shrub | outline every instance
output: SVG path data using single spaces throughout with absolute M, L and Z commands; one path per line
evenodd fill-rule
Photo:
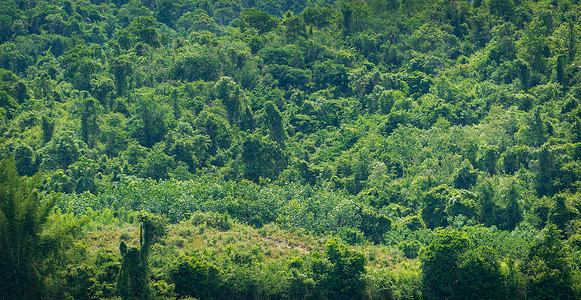
M 228 215 L 229 214 L 223 214 L 216 212 L 209 212 L 205 213 L 198 211 L 191 216 L 190 220 L 192 225 L 196 226 L 200 225 L 204 225 L 221 230 L 225 231 L 230 230 L 232 226 L 232 222 Z
M 360 245 L 364 243 L 365 239 L 365 238 L 364 234 L 360 231 L 356 229 L 349 227 L 342 227 L 337 231 L 337 235 L 345 242 L 350 245 Z
M 414 259 L 418 257 L 420 249 L 421 249 L 421 245 L 419 242 L 415 241 L 403 241 L 398 244 L 398 248 L 403 252 L 406 258 L 410 259 Z
M 170 277 L 171 281 L 175 286 L 175 292 L 180 296 L 203 297 L 206 293 L 205 287 L 207 287 L 209 279 L 209 268 L 201 258 L 197 256 L 192 256 L 182 255 L 175 260 L 170 271 Z

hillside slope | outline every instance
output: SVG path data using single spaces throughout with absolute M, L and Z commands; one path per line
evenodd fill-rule
M 239 286 L 241 298 L 453 298 L 479 294 L 483 298 L 542 298 L 547 295 L 574 298 L 580 294 L 581 128 L 581 56 L 580 52 L 581 4 L 577 1 L 480 0 L 476 1 L 395 0 L 313 1 L 100 0 L 34 1 L 6 0 L 0 4 L 0 153 L 4 154 L 2 183 L 8 192 L 0 204 L 2 264 L 16 268 L 13 251 L 33 245 L 54 250 L 32 255 L 25 274 L 11 276 L 39 284 L 19 287 L 7 284 L 0 294 L 26 298 L 27 290 L 51 297 L 131 297 L 131 273 L 120 262 L 139 251 L 145 276 L 135 282 L 148 287 L 146 296 L 229 298 L 217 286 Z M 221 244 L 199 256 L 195 250 L 174 249 L 162 266 L 186 264 L 207 275 L 215 253 L 220 259 L 218 285 L 200 295 L 200 286 L 181 287 L 177 276 L 147 260 L 148 247 L 118 233 L 159 218 L 172 230 L 202 231 L 207 221 L 195 223 L 193 217 L 217 215 L 236 223 L 235 234 L 265 247 L 239 253 Z M 105 280 L 95 260 L 102 254 L 88 237 L 100 237 L 100 223 L 110 226 L 102 237 L 114 268 Z M 297 258 L 274 259 L 263 279 L 254 261 L 259 252 L 284 252 L 297 245 Z M 258 233 L 265 228 L 320 241 L 316 246 L 300 241 L 295 244 Z M 55 288 L 64 281 L 84 276 L 92 291 Z M 285 285 L 265 288 L 279 267 L 285 270 Z M 205 246 L 230 236 L 219 230 L 197 241 Z M 342 274 L 334 250 L 354 268 L 350 274 Z M 29 232 L 19 227 L 22 219 L 31 220 Z M 29 192 L 11 192 L 19 181 Z M 102 213 L 123 221 L 101 221 Z M 474 274 L 481 274 L 481 283 L 469 282 Z M 71 261 L 64 258 L 73 250 L 80 251 Z M 167 246 L 172 235 L 157 239 Z M 117 249 L 122 240 L 130 244 L 129 248 Z M 340 281 L 353 283 L 349 288 L 341 288 Z

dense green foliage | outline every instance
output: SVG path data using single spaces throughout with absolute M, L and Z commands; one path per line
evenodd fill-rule
M 18 176 L 13 160 L 3 159 L 0 163 L 0 264 L 1 268 L 0 291 L 2 298 L 32 299 L 41 297 L 42 291 L 42 276 L 48 276 L 63 259 L 58 255 L 63 249 L 62 242 L 71 237 L 74 233 L 79 231 L 82 221 L 80 220 L 65 224 L 56 232 L 48 232 L 44 229 L 56 200 L 54 197 L 48 200 L 42 200 L 37 189 L 40 177 L 22 178 Z
M 361 0 L 324 1 L 90 0 L 24 1 L 4 0 L 0 5 L 0 155 L 0 298 L 230 298 L 331 299 L 356 298 L 581 298 L 581 42 L 581 3 L 577 0 L 538 1 L 484 0 L 467 1 Z M 320 241 L 301 252 L 273 254 L 277 246 L 252 247 L 227 237 L 252 233 L 266 243 L 273 233 Z M 103 234 L 100 244 L 89 250 L 87 238 L 102 231 L 123 232 L 112 242 Z M 172 246 L 175 232 L 185 240 L 188 232 L 199 232 L 197 246 Z

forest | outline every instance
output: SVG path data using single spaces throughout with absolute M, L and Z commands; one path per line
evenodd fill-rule
M 0 5 L 0 299 L 581 299 L 581 0 L 1 0 Z

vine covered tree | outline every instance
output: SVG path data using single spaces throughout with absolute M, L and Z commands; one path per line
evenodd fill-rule
M 162 217 L 146 212 L 141 212 L 139 216 L 140 226 L 139 244 L 140 248 L 128 247 L 123 240 L 119 247 L 122 258 L 121 268 L 117 277 L 117 288 L 119 293 L 123 299 L 148 299 L 152 298 L 149 282 L 149 264 L 148 260 L 151 248 L 153 244 L 166 234 L 165 221 Z

